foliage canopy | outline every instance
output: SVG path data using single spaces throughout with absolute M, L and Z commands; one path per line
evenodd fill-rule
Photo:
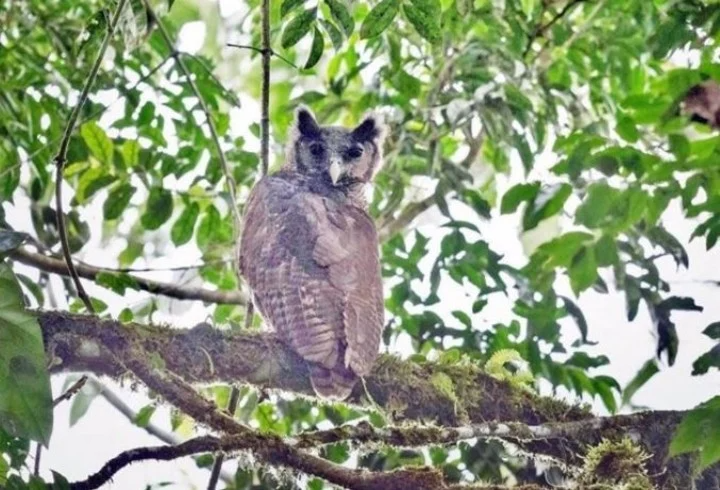
M 650 358 L 627 387 L 594 371 L 612 360 L 588 351 L 594 335 L 576 298 L 586 292 L 623 292 L 628 322 L 647 308 L 657 333 L 657 355 L 672 367 L 680 347 L 673 312 L 702 310 L 692 298 L 673 294 L 657 263 L 665 259 L 688 268 L 686 245 L 665 222 L 673 206 L 696 224 L 693 236 L 712 250 L 720 237 L 720 136 L 708 125 L 691 121 L 681 105 L 689 89 L 706 80 L 720 80 L 717 48 L 720 37 L 720 2 L 693 0 L 387 0 L 369 2 L 283 0 L 271 2 L 272 80 L 270 87 L 271 152 L 275 169 L 282 161 L 282 145 L 296 105 L 308 104 L 324 123 L 355 124 L 366 110 L 380 109 L 390 126 L 385 165 L 373 188 L 371 212 L 380 228 L 388 319 L 383 341 L 392 350 L 410 344 L 413 361 L 480 366 L 524 391 L 547 385 L 602 404 L 614 414 L 661 368 Z M 146 283 L 141 267 L 159 257 L 173 257 L 173 267 L 193 266 L 185 257 L 197 257 L 202 265 L 175 272 L 173 279 L 228 293 L 229 301 L 204 303 L 218 328 L 243 330 L 245 312 L 233 263 L 235 232 L 233 194 L 241 203 L 259 174 L 259 118 L 253 108 L 261 90 L 259 0 L 248 0 L 232 15 L 222 16 L 199 1 L 129 0 L 69 144 L 62 184 L 67 196 L 62 210 L 71 252 L 78 257 L 102 248 L 103 268 L 92 273 L 91 296 L 97 315 L 148 324 L 168 309 L 156 294 L 167 290 Z M 7 259 L 0 271 L 0 487 L 29 488 L 27 473 L 29 439 L 48 444 L 52 423 L 52 401 L 40 338 L 40 327 L 24 307 L 51 307 L 68 297 L 70 312 L 85 312 L 69 279 L 50 281 L 50 273 L 65 273 L 36 259 L 41 254 L 62 260 L 57 222 L 54 160 L 68 118 L 104 39 L 116 2 L 96 0 L 11 0 L 0 5 L 0 199 L 0 251 Z M 423 450 L 384 447 L 361 453 L 356 465 L 380 471 L 423 463 L 441 468 L 446 481 L 544 482 L 531 459 L 510 455 L 501 442 L 482 439 Z M 341 405 L 322 405 L 286 394 L 271 395 L 243 386 L 237 420 L 282 437 L 364 418 L 380 428 L 389 422 L 379 412 Z M 698 471 L 720 461 L 719 399 L 713 398 L 684 420 L 670 449 L 672 455 L 698 451 Z M 485 232 L 502 215 L 516 216 L 527 255 L 520 261 L 506 256 L 503 243 Z M 173 41 L 195 20 L 204 22 L 206 37 L 198 54 L 168 43 L 157 27 L 161 21 Z M 275 473 L 242 468 L 227 488 L 276 488 Z M 335 463 L 349 462 L 355 450 L 348 442 L 323 446 L 320 456 Z M 695 361 L 693 376 L 720 368 L 720 343 Z M 199 98 L 206 104 L 231 174 L 226 175 Z M 205 388 L 203 393 L 225 407 L 230 387 Z M 82 394 L 72 400 L 80 417 L 93 398 Z M 133 422 L 147 426 L 154 411 L 150 405 Z M 435 213 L 431 226 L 414 229 L 419 216 Z M 453 396 L 453 380 L 439 377 L 433 381 Z M 718 322 L 704 330 L 709 339 L 720 340 Z M 309 479 L 308 488 L 324 488 L 321 479 Z M 225 42 L 243 44 L 250 49 L 226 48 Z M 189 417 L 178 412 L 174 428 Z

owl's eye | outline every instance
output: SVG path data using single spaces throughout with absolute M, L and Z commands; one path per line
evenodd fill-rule
M 310 144 L 309 149 L 312 155 L 316 156 L 321 156 L 325 150 L 323 144 L 318 142 L 314 142 Z
M 363 148 L 360 146 L 356 146 L 348 149 L 347 153 L 347 157 L 351 159 L 356 159 L 363 155 Z

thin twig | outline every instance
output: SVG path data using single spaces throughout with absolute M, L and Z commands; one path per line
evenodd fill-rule
M 57 406 L 57 405 L 63 401 L 68 400 L 81 390 L 83 386 L 84 386 L 88 379 L 88 375 L 83 375 L 61 395 L 53 401 L 53 407 Z
M 53 401 L 53 407 L 57 406 L 60 403 L 65 400 L 69 400 L 73 396 L 84 386 L 88 379 L 87 375 L 83 375 L 61 395 Z M 33 474 L 35 476 L 39 476 L 42 453 L 42 443 L 37 443 L 36 447 Z
M 530 51 L 535 40 L 539 37 L 543 35 L 545 31 L 551 27 L 558 21 L 567 15 L 573 7 L 588 0 L 571 0 L 549 21 L 545 24 L 540 25 L 536 27 L 532 34 L 528 36 L 528 41 L 522 56 L 524 58 Z
M 263 0 L 262 5 L 262 26 L 261 39 L 263 51 L 262 54 L 262 63 L 263 67 L 262 72 L 263 77 L 262 82 L 261 107 L 261 136 L 262 134 L 261 149 L 262 175 L 267 175 L 269 167 L 269 97 L 270 75 L 270 58 L 272 53 L 270 45 L 270 23 L 269 0 Z
M 193 78 L 191 73 L 182 57 L 180 52 L 176 50 L 175 44 L 163 22 L 156 14 L 147 0 L 143 0 L 147 10 L 156 21 L 159 30 L 162 36 L 164 41 L 180 69 L 183 73 L 191 90 L 199 102 L 200 107 L 205 116 L 206 121 L 212 139 L 216 148 L 221 167 L 226 180 L 226 184 L 231 201 L 231 206 L 235 224 L 235 230 L 236 236 L 239 231 L 241 220 L 236 195 L 236 183 L 233 177 L 222 146 L 212 115 Z
M 193 60 L 204 69 L 208 76 L 212 78 L 215 83 L 224 93 L 226 98 L 228 98 L 236 108 L 242 108 L 240 101 L 235 94 L 225 88 L 209 66 L 205 62 L 202 58 L 196 55 L 189 53 L 185 52 L 181 52 L 180 54 L 187 57 L 191 58 Z
M 219 478 L 222 472 L 222 467 L 224 460 L 224 453 L 219 453 L 215 458 L 211 472 L 211 476 L 208 485 L 208 490 L 213 490 L 216 486 Z M 239 389 L 235 386 L 233 386 L 228 403 L 227 410 L 228 415 L 234 418 L 234 414 L 237 408 L 239 400 Z
M 114 32 L 121 14 L 127 4 L 127 0 L 120 0 L 112 18 L 95 61 L 83 88 L 77 103 L 70 116 L 61 141 L 59 150 L 54 160 L 56 167 L 56 187 L 55 192 L 58 230 L 63 252 L 69 273 L 77 290 L 78 295 L 88 310 L 92 313 L 96 312 L 82 284 L 73 264 L 62 205 L 62 192 L 63 174 L 67 158 L 67 154 L 71 137 L 78 119 L 81 110 L 88 97 L 97 75 L 111 38 Z
M 252 50 L 263 55 L 265 54 L 266 50 L 263 48 L 259 48 L 255 46 L 239 44 L 231 43 L 226 43 L 226 46 L 230 47 L 234 47 L 242 49 Z M 270 56 L 274 56 L 283 61 L 293 68 L 298 70 L 298 68 L 294 63 L 270 48 L 269 47 L 267 52 L 270 52 Z
M 183 271 L 194 270 L 209 266 L 226 265 L 234 262 L 234 259 L 218 259 L 216 260 L 212 260 L 196 264 L 181 266 L 155 267 L 122 267 L 118 268 L 98 267 L 100 270 L 112 273 L 135 273 Z
M 183 300 L 199 300 L 209 303 L 242 305 L 247 303 L 247 297 L 238 290 L 230 291 L 211 290 L 203 288 L 189 287 L 174 283 L 165 283 L 133 275 L 129 275 L 137 289 L 151 293 Z M 17 261 L 43 271 L 63 275 L 69 275 L 67 264 L 61 259 L 33 252 L 23 248 L 18 248 L 10 254 L 11 258 Z M 82 278 L 95 281 L 98 275 L 104 272 L 111 272 L 101 268 L 79 263 L 76 268 L 77 274 Z
M 37 477 L 38 475 L 39 477 L 40 470 L 40 466 L 42 455 L 42 444 L 38 442 L 36 445 L 35 458 L 34 462 L 33 475 Z

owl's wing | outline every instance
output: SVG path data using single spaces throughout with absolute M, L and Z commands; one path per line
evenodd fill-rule
M 344 361 L 345 366 L 361 376 L 368 374 L 377 356 L 384 322 L 384 309 L 379 260 L 379 247 L 376 229 L 370 217 L 363 211 L 357 208 L 348 206 L 333 207 L 331 201 L 325 200 L 326 218 L 318 229 L 318 235 L 313 252 L 313 258 L 319 264 L 328 268 L 330 283 L 343 294 L 343 321 L 345 337 L 347 344 Z

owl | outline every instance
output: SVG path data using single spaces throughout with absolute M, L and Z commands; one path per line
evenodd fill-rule
M 384 128 L 377 115 L 369 115 L 355 128 L 320 126 L 306 107 L 297 110 L 288 139 L 283 168 L 272 175 L 263 177 L 254 187 L 247 201 L 239 250 L 239 267 L 251 290 L 254 303 L 267 324 L 277 332 L 280 338 L 307 362 L 313 389 L 323 398 L 344 399 L 349 395 L 357 379 L 368 374 L 377 356 L 384 322 L 383 294 L 380 271 L 378 235 L 367 209 L 365 189 L 381 166 Z

